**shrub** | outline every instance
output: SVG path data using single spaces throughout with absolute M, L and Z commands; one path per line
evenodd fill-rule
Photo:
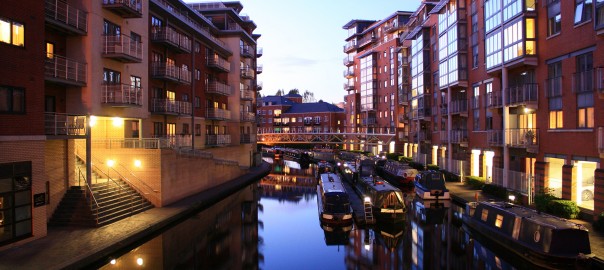
M 593 222 L 593 226 L 595 230 L 602 231 L 604 230 L 604 212 L 601 212 L 598 216 L 597 220 Z
M 508 199 L 508 192 L 506 188 L 496 185 L 490 184 L 486 184 L 482 187 L 482 191 L 488 194 L 490 194 L 498 198 L 506 200 Z
M 399 161 L 404 163 L 408 163 L 412 162 L 412 158 L 403 156 L 399 156 L 399 160 L 398 158 Z
M 400 153 L 399 155 L 399 153 L 387 153 L 386 155 L 387 159 L 392 160 L 399 160 Z
M 440 170 L 438 165 L 434 164 L 429 164 L 426 166 L 428 170 L 433 170 L 438 171 Z
M 481 177 L 473 176 L 466 176 L 465 179 L 465 184 L 470 186 L 471 188 L 476 189 L 482 189 L 485 183 L 485 179 Z
M 551 201 L 560 199 L 551 194 L 549 189 L 547 189 L 536 193 L 534 197 L 534 201 L 536 209 L 543 212 L 548 212 L 548 206 L 550 202 Z
M 410 163 L 409 161 L 409 166 L 419 171 L 423 171 L 425 168 L 423 163 L 415 162 L 411 161 Z
M 447 182 L 460 182 L 460 176 L 458 175 L 443 169 L 440 169 L 440 171 L 444 174 L 446 183 Z
M 563 218 L 572 219 L 576 218 L 579 215 L 580 211 L 577 205 L 574 201 L 564 200 L 551 200 L 548 204 L 547 209 L 550 214 L 558 216 Z

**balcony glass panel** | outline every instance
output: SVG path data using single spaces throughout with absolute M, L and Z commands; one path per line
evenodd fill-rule
M 502 61 L 502 32 L 495 32 L 486 37 L 486 55 L 487 59 L 486 64 L 487 70 L 495 67 L 501 65 Z
M 502 20 L 501 15 L 502 5 L 501 0 L 485 0 L 484 5 L 485 28 L 486 32 L 489 32 L 502 24 Z

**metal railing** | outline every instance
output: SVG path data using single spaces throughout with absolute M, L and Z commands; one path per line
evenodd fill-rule
M 487 141 L 488 145 L 493 146 L 502 146 L 504 145 L 504 141 L 503 134 L 504 136 L 503 130 L 488 130 L 487 133 Z
M 227 72 L 229 72 L 231 68 L 231 66 L 230 62 L 226 59 L 222 57 L 217 54 L 215 54 L 212 56 L 207 58 L 207 65 L 210 67 L 215 67 Z
M 208 83 L 207 90 L 206 88 L 206 93 L 213 94 L 219 94 L 227 96 L 229 96 L 233 94 L 233 90 L 231 86 L 221 82 L 214 80 L 209 80 Z
M 545 83 L 546 87 L 546 97 L 550 98 L 563 96 L 562 95 L 562 76 L 546 79 Z
M 164 42 L 169 44 L 176 48 L 186 52 L 191 52 L 191 41 L 189 37 L 180 33 L 173 28 L 168 26 L 161 27 L 159 26 L 153 26 L 151 29 L 151 41 Z
M 463 182 L 463 177 L 467 175 L 469 175 L 468 168 L 468 162 L 463 160 L 452 160 L 452 161 L 448 166 L 448 171 L 460 176 Z
M 479 109 L 480 107 L 480 96 L 472 96 L 470 99 L 471 109 Z
M 153 62 L 151 65 L 151 75 L 155 77 L 163 77 L 171 79 L 177 81 L 179 80 L 179 68 L 172 64 L 168 64 L 165 62 Z
M 509 96 L 509 105 L 537 104 L 538 100 L 538 84 L 534 83 L 525 83 L 527 84 L 522 84 L 518 86 L 510 87 L 507 89 Z
M 343 88 L 346 90 L 354 90 L 354 83 L 350 83 L 346 82 L 343 84 Z
M 507 144 L 513 147 L 521 147 L 525 148 L 531 146 L 537 146 L 539 143 L 539 130 L 535 128 L 514 128 L 512 129 L 506 129 L 507 138 L 506 141 Z
M 87 201 L 91 211 L 92 211 L 94 216 L 96 217 L 95 219 L 95 223 L 98 224 L 99 209 L 99 205 L 97 200 L 94 195 L 94 193 L 91 188 L 86 179 L 86 173 L 82 172 L 81 168 L 77 167 L 78 173 L 78 186 L 84 186 L 85 188 L 85 198 Z M 84 185 L 82 185 L 82 182 L 84 182 Z
M 346 77 L 353 77 L 354 75 L 354 70 L 344 70 L 343 72 L 343 76 Z
M 254 73 L 253 69 L 249 68 L 242 68 L 241 71 L 241 77 L 250 79 L 254 77 Z
M 256 68 L 256 73 L 259 74 L 263 72 L 263 66 L 261 65 L 257 65 Z
M 75 83 L 76 84 L 86 84 L 86 72 L 87 64 L 72 60 L 65 57 L 53 54 L 51 58 L 47 57 L 45 60 L 45 78 L 51 80 L 56 79 Z
M 501 91 L 492 91 L 494 92 L 487 93 L 485 97 L 486 99 L 486 104 L 487 108 L 495 108 L 502 107 L 502 98 Z
M 343 64 L 347 66 L 354 64 L 354 58 L 349 56 L 347 56 L 343 58 Z
M 248 45 L 243 45 L 245 46 L 240 46 L 240 53 L 242 57 L 250 58 L 254 56 L 253 53 L 252 47 Z
M 223 134 L 225 135 L 206 135 L 206 145 L 214 146 L 221 145 L 227 145 L 231 143 L 231 135 Z
M 604 95 L 604 68 L 597 68 L 596 71 L 596 88 L 598 92 L 600 95 Z M 604 7 L 601 8 L 604 9 Z M 604 15 L 602 16 L 603 18 L 604 16 Z
M 447 143 L 449 140 L 448 131 L 446 130 L 441 130 L 443 131 L 439 131 L 439 137 L 441 142 L 443 143 Z
M 467 100 L 463 99 L 461 100 L 452 100 L 449 107 L 449 112 L 453 114 L 460 114 L 467 113 L 468 108 L 467 104 L 468 106 Z
M 253 100 L 254 94 L 254 92 L 253 91 L 245 90 L 240 90 L 240 99 L 245 100 Z
M 593 70 L 589 70 L 581 72 L 573 73 L 572 78 L 572 89 L 573 93 L 586 93 L 593 92 L 594 90 L 594 81 L 595 77 L 594 74 L 594 70 L 592 69 Z
M 468 130 L 466 129 L 452 129 L 454 130 L 450 130 L 451 134 L 450 141 L 452 143 L 463 143 L 468 142 Z
M 212 119 L 227 120 L 231 119 L 231 111 L 217 108 L 207 108 L 206 113 L 206 118 Z
M 103 0 L 103 6 L 121 6 L 125 8 L 127 8 L 138 13 L 142 14 L 142 5 L 141 0 Z
M 255 122 L 256 118 L 254 113 L 250 112 L 241 112 L 241 121 L 250 122 Z
M 103 54 L 108 55 L 125 55 L 134 58 L 138 59 L 138 61 L 142 61 L 143 43 L 128 36 L 122 35 L 104 35 L 103 50 Z
M 249 143 L 253 143 L 257 142 L 256 135 L 257 134 L 241 134 L 240 143 L 245 144 Z
M 138 87 L 134 87 L 128 84 L 102 84 L 102 98 L 101 102 L 104 103 L 114 104 L 133 105 L 142 106 L 142 88 Z
M 263 48 L 261 47 L 257 47 L 256 51 L 256 55 L 257 57 L 261 57 L 263 54 Z
M 187 114 L 191 114 L 192 106 L 191 102 L 171 100 L 172 99 L 157 98 L 153 98 L 152 103 L 151 112 L 162 113 Z
M 88 13 L 79 9 L 75 8 L 68 4 L 63 1 L 57 0 L 45 0 L 45 14 L 46 18 L 58 23 L 58 24 L 74 28 L 85 33 L 87 32 L 87 21 Z
M 48 135 L 56 135 L 54 136 L 63 135 L 82 136 L 86 135 L 86 131 L 88 126 L 86 123 L 86 115 L 73 115 L 62 113 L 45 113 L 45 134 Z
M 343 47 L 343 51 L 346 52 L 351 51 L 349 50 L 355 49 L 359 46 L 355 45 L 357 44 L 353 42 L 347 42 Z

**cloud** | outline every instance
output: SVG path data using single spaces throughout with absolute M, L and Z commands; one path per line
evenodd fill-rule
M 274 60 L 275 67 L 276 66 L 280 66 L 284 68 L 293 67 L 307 66 L 311 66 L 317 64 L 318 62 L 317 60 L 308 58 L 296 57 L 286 57 L 284 58 L 278 58 Z

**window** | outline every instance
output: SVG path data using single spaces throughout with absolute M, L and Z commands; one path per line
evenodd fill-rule
M 195 124 L 195 136 L 201 136 L 201 124 Z
M 20 113 L 25 113 L 25 90 L 22 88 L 18 88 L 6 86 L 0 86 L 0 113 L 7 113 L 11 114 Z
M 196 80 L 199 80 L 197 81 L 201 80 L 201 71 L 199 69 L 195 69 L 196 73 Z
M 549 108 L 549 129 L 559 129 L 563 128 L 563 121 L 562 98 L 562 67 L 561 62 L 557 62 L 548 65 L 548 69 L 547 90 L 546 94 L 549 100 L 548 102 Z
M 478 109 L 474 109 L 473 112 L 473 130 L 476 131 L 480 130 L 480 110 Z
M 600 28 L 604 27 L 604 0 L 596 0 L 596 10 L 595 14 L 596 18 L 596 22 L 595 23 L 596 29 L 602 29 Z
M 142 87 L 141 80 L 141 77 L 133 76 L 131 76 L 131 84 L 132 88 L 137 89 L 143 88 Z
M 199 42 L 195 42 L 195 48 L 194 46 L 195 53 L 200 53 L 201 48 L 201 44 Z
M 594 104 L 593 81 L 593 57 L 591 52 L 576 56 L 576 64 L 577 72 L 575 76 L 581 78 L 579 81 L 585 81 L 577 93 L 578 123 L 577 128 L 594 128 Z
M 501 65 L 502 61 L 502 35 L 501 31 L 497 31 L 492 33 L 487 36 L 485 44 L 486 64 L 487 70 L 497 66 Z
M 200 108 L 200 103 L 201 105 L 200 98 L 199 96 L 195 96 L 194 99 L 194 104 L 195 108 Z
M 0 164 L 0 233 L 0 243 L 4 243 L 13 242 L 32 235 L 32 199 L 31 184 L 32 164 L 29 162 L 8 163 Z
M 55 49 L 55 45 L 53 43 L 47 42 L 46 45 L 46 58 L 49 59 L 53 59 L 54 57 Z
M 106 20 L 104 20 L 103 31 L 103 35 L 108 36 L 120 36 L 121 32 L 121 27 L 118 25 L 110 22 Z
M 559 33 L 561 29 L 561 21 L 560 2 L 559 0 L 555 0 L 550 2 L 547 8 L 548 20 L 548 31 L 547 33 L 548 37 Z
M 549 129 L 559 129 L 563 128 L 563 111 L 561 110 L 550 110 L 549 115 Z
M 489 32 L 502 24 L 502 20 L 501 15 L 502 5 L 501 0 L 485 0 L 484 4 L 485 32 Z
M 591 20 L 592 16 L 592 4 L 593 0 L 576 0 L 575 9 L 575 16 L 574 21 L 575 25 L 578 24 Z
M 5 43 L 10 44 L 17 46 L 24 47 L 24 25 L 20 23 L 8 20 L 9 19 L 0 18 L 0 41 Z
M 162 137 L 163 136 L 165 131 L 162 122 L 153 122 L 153 132 L 152 136 L 156 138 Z
M 121 73 L 117 71 L 109 69 L 104 69 L 103 72 L 103 83 L 106 84 L 117 84 L 121 83 Z

